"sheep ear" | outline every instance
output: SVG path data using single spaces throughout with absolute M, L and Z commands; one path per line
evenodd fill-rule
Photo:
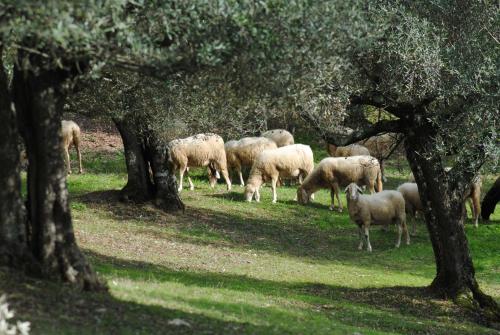
M 344 194 L 345 192 L 346 194 L 349 187 L 348 185 L 344 190 Z
M 361 193 L 363 193 L 363 191 L 361 187 L 357 186 L 356 185 L 357 190 Z

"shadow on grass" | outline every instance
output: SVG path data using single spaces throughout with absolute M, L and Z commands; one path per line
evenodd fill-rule
M 336 261 L 346 265 L 360 266 L 381 271 L 393 271 L 432 279 L 434 271 L 432 250 L 423 224 L 419 224 L 417 236 L 411 238 L 412 242 L 410 246 L 402 245 L 399 250 L 393 248 L 397 233 L 393 227 L 387 232 L 383 232 L 380 227 L 371 228 L 370 239 L 374 249 L 373 254 L 357 250 L 358 235 L 355 226 L 350 222 L 347 215 L 329 211 L 327 207 L 317 203 L 306 206 L 291 205 L 286 203 L 276 204 L 287 211 L 287 216 L 281 216 L 278 212 L 272 217 L 266 212 L 260 214 L 241 208 L 188 208 L 185 213 L 170 214 L 162 212 L 151 205 L 138 205 L 118 202 L 118 191 L 106 191 L 89 193 L 76 198 L 80 201 L 101 209 L 114 220 L 126 222 L 130 220 L 139 220 L 144 227 L 137 233 L 163 238 L 162 232 L 148 227 L 163 227 L 174 233 L 176 240 L 199 245 L 230 246 L 240 249 L 252 249 L 304 258 L 309 258 L 315 261 Z M 499 248 L 487 235 L 478 235 L 477 245 L 481 245 L 483 240 L 493 251 Z M 480 264 L 482 258 L 489 262 L 494 252 L 475 254 L 475 261 Z M 214 195 L 225 199 L 242 196 L 235 192 Z
M 475 330 L 463 329 L 464 322 L 476 323 L 482 321 L 473 311 L 461 309 L 452 303 L 435 299 L 425 287 L 373 287 L 358 289 L 346 287 L 313 283 L 298 283 L 282 282 L 258 279 L 242 275 L 208 272 L 177 270 L 140 261 L 126 260 L 99 254 L 87 249 L 85 252 L 100 272 L 108 277 L 115 278 L 125 278 L 133 281 L 168 282 L 217 290 L 229 290 L 259 294 L 263 296 L 285 297 L 290 300 L 301 301 L 307 304 L 305 308 L 321 313 L 326 318 L 351 326 L 406 334 L 410 333 L 475 334 Z M 191 305 L 208 310 L 216 309 L 228 314 L 238 313 L 241 308 L 245 308 L 245 314 L 254 314 L 256 318 L 261 318 L 263 313 L 272 320 L 285 320 L 293 315 L 283 311 L 236 304 L 223 303 L 194 297 L 185 300 Z M 234 293 L 235 298 L 239 295 Z
M 163 307 L 159 305 L 146 305 L 131 301 L 121 300 L 106 292 L 102 293 L 83 292 L 74 288 L 69 285 L 26 277 L 16 272 L 12 272 L 0 268 L 0 293 L 7 293 L 10 308 L 15 310 L 16 320 L 31 321 L 32 334 L 170 334 L 244 334 L 267 333 L 278 334 L 287 332 L 287 330 L 275 325 L 263 325 L 240 321 L 227 321 L 190 311 L 186 312 L 181 310 Z M 190 325 L 174 325 L 171 321 L 175 319 L 186 321 Z

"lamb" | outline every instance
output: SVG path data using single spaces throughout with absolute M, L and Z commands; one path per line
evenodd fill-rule
M 216 182 L 219 170 L 222 174 L 227 184 L 227 191 L 231 190 L 231 182 L 228 175 L 226 157 L 223 139 L 218 135 L 211 133 L 199 134 L 187 138 L 174 140 L 168 143 L 168 149 L 170 153 L 169 162 L 172 164 L 174 171 L 179 170 L 179 184 L 178 191 L 181 192 L 183 187 L 183 177 L 186 172 L 190 186 L 190 190 L 195 189 L 189 174 L 189 167 L 208 167 L 209 171 L 209 178 L 210 186 L 213 188 Z
M 370 155 L 370 151 L 364 146 L 357 144 L 350 144 L 352 145 L 338 147 L 332 144 L 327 143 L 327 151 L 331 157 L 345 157 L 363 155 Z
M 370 156 L 353 156 L 349 157 L 340 157 L 336 158 L 330 157 L 323 159 L 308 177 L 304 181 L 297 191 L 297 198 L 299 203 L 303 204 L 307 204 L 310 200 L 313 193 L 322 188 L 330 188 L 331 202 L 330 210 L 334 210 L 334 196 L 336 196 L 339 204 L 339 212 L 343 211 L 343 205 L 339 195 L 339 187 L 344 187 L 353 182 L 360 186 L 367 186 L 372 194 L 375 190 L 375 183 L 377 183 L 377 190 L 382 191 L 382 184 L 380 166 L 377 160 Z
M 287 146 L 289 145 L 293 145 L 294 143 L 294 138 L 292 134 L 286 130 L 282 129 L 275 129 L 273 130 L 269 130 L 261 134 L 261 137 L 265 137 L 270 139 L 274 141 L 277 145 L 279 147 Z
M 469 188 L 465 192 L 463 197 L 464 201 L 468 200 L 469 204 L 472 214 L 474 222 L 474 225 L 477 229 L 478 225 L 478 222 L 481 211 L 480 200 L 482 183 L 482 179 L 481 175 L 477 175 L 473 180 Z M 410 173 L 408 180 L 411 182 L 415 182 L 415 179 L 413 173 Z M 451 170 L 451 167 L 445 167 L 445 171 L 447 172 Z
M 276 149 L 277 147 L 276 142 L 264 137 L 248 137 L 240 139 L 239 141 L 230 141 L 225 144 L 225 149 L 226 153 L 228 170 L 233 168 L 236 169 L 239 175 L 241 186 L 245 185 L 242 174 L 242 167 L 247 167 L 251 168 L 258 154 L 267 149 Z
M 273 203 L 277 202 L 276 185 L 279 177 L 298 177 L 299 175 L 306 176 L 313 170 L 314 166 L 313 153 L 311 149 L 308 145 L 296 144 L 279 148 L 266 150 L 260 153 L 252 166 L 245 190 L 245 199 L 250 202 L 255 193 L 255 201 L 260 201 L 259 187 L 265 182 L 271 180 L 271 184 L 273 192 Z
M 369 227 L 372 225 L 386 225 L 390 223 L 395 223 L 398 227 L 398 235 L 395 247 L 399 248 L 401 241 L 402 230 L 405 230 L 406 244 L 410 245 L 410 238 L 406 224 L 405 201 L 401 193 L 393 190 L 386 191 L 382 191 L 378 193 L 369 195 L 362 195 L 362 189 L 354 183 L 350 183 L 345 189 L 349 215 L 352 221 L 358 225 L 360 242 L 358 248 L 361 251 L 365 242 L 369 253 L 372 249 L 369 239 Z
M 76 123 L 72 121 L 62 120 L 61 124 L 62 132 L 62 144 L 65 155 L 65 157 L 67 168 L 67 173 L 71 175 L 71 168 L 69 151 L 72 144 L 75 148 L 77 153 L 79 165 L 79 173 L 83 173 L 81 153 L 79 147 L 81 132 L 79 127 Z
M 416 212 L 423 213 L 423 208 L 418 191 L 418 187 L 416 183 L 407 183 L 409 182 L 401 184 L 397 189 L 402 195 L 405 200 L 405 205 L 406 213 L 413 215 L 412 235 L 416 234 Z

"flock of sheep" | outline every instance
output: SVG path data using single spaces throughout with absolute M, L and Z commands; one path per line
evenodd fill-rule
M 344 209 L 339 195 L 341 187 L 345 187 L 349 217 L 358 225 L 360 239 L 359 250 L 365 245 L 368 251 L 372 250 L 369 238 L 369 226 L 374 225 L 386 225 L 394 223 L 398 228 L 397 248 L 401 243 L 401 234 L 405 231 L 406 243 L 410 243 L 409 233 L 406 224 L 406 212 L 415 215 L 423 210 L 416 183 L 408 182 L 399 186 L 397 190 L 383 191 L 381 166 L 378 160 L 370 155 L 370 151 L 364 146 L 357 144 L 344 147 L 329 146 L 328 150 L 331 155 L 338 156 L 325 158 L 315 167 L 312 149 L 308 145 L 294 144 L 294 138 L 287 130 L 276 129 L 262 133 L 260 137 L 249 137 L 226 142 L 218 135 L 209 133 L 171 141 L 168 145 L 172 167 L 179 172 L 179 193 L 182 189 L 184 173 L 188 176 L 190 190 L 195 188 L 189 176 L 189 167 L 207 167 L 210 183 L 213 188 L 220 173 L 226 181 L 227 189 L 231 190 L 230 170 L 235 170 L 238 174 L 241 186 L 245 186 L 244 193 L 246 201 L 260 201 L 259 189 L 263 183 L 270 182 L 273 194 L 272 203 L 277 201 L 277 186 L 280 180 L 294 178 L 299 180 L 296 200 L 301 204 L 306 204 L 313 199 L 314 193 L 320 189 L 331 189 L 331 205 L 329 209 L 334 210 L 334 198 L 337 198 L 339 212 Z M 465 197 L 473 199 L 473 213 L 476 227 L 479 214 L 479 198 L 481 182 L 479 178 Z M 251 169 L 245 185 L 242 172 L 245 167 Z M 371 195 L 363 195 L 361 186 L 369 189 Z M 414 223 L 412 233 L 416 233 Z
M 396 247 L 400 245 L 402 233 L 405 233 L 406 244 L 411 243 L 406 223 L 406 214 L 415 215 L 423 210 L 416 183 L 411 175 L 409 181 L 399 186 L 397 190 L 382 190 L 382 169 L 378 159 L 371 156 L 368 148 L 359 144 L 353 144 L 345 147 L 327 146 L 327 150 L 332 157 L 325 158 L 315 166 L 312 149 L 307 145 L 294 143 L 293 135 L 282 128 L 263 132 L 260 137 L 247 137 L 226 142 L 218 135 L 210 133 L 195 135 L 187 138 L 174 140 L 168 143 L 169 161 L 175 172 L 179 170 L 179 182 L 178 191 L 182 192 L 184 175 L 188 177 L 190 189 L 194 190 L 194 185 L 189 175 L 189 167 L 207 167 L 210 184 L 213 188 L 221 173 L 227 185 L 227 189 L 231 191 L 231 181 L 228 173 L 232 170 L 237 172 L 241 186 L 245 186 L 244 193 L 246 201 L 260 201 L 260 188 L 263 183 L 270 182 L 273 194 L 272 203 L 277 201 L 277 184 L 286 179 L 298 179 L 299 184 L 296 199 L 299 203 L 304 205 L 314 199 L 314 193 L 320 189 L 330 189 L 331 197 L 330 211 L 334 209 L 334 198 L 337 198 L 339 213 L 344 209 L 339 194 L 341 188 L 345 188 L 349 218 L 359 227 L 360 251 L 365 244 L 368 251 L 372 250 L 369 238 L 369 226 L 374 225 L 383 225 L 396 224 L 398 228 Z M 78 155 L 80 172 L 82 172 L 81 158 L 79 147 L 80 128 L 73 121 L 62 121 L 63 145 L 68 171 L 71 171 L 68 150 L 71 145 L 75 145 Z M 470 199 L 475 224 L 477 228 L 480 209 L 479 205 L 481 182 L 481 178 L 477 177 L 464 199 Z M 251 169 L 245 185 L 242 171 L 246 168 Z M 364 195 L 362 187 L 370 191 L 370 195 Z M 416 230 L 416 223 L 413 219 L 412 235 Z

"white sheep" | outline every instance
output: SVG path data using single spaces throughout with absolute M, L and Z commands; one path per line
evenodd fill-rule
M 317 190 L 324 188 L 330 189 L 331 199 L 330 211 L 334 209 L 334 196 L 336 196 L 339 204 L 339 212 L 343 211 L 343 205 L 339 195 L 340 187 L 344 187 L 351 183 L 355 183 L 360 186 L 367 186 L 371 193 L 375 193 L 375 185 L 377 182 L 377 191 L 382 191 L 382 184 L 380 166 L 376 158 L 369 156 L 352 156 L 350 157 L 329 157 L 322 160 L 298 188 L 297 193 L 298 202 L 302 204 L 307 204 Z
M 412 235 L 415 235 L 416 231 L 416 216 L 417 212 L 419 213 L 423 213 L 423 208 L 418 191 L 418 187 L 416 183 L 408 183 L 408 182 L 400 185 L 397 189 L 402 195 L 405 200 L 405 205 L 406 213 L 412 215 L 413 219 L 412 230 Z
M 264 137 L 248 137 L 235 141 L 230 141 L 226 142 L 225 147 L 228 170 L 235 169 L 239 175 L 241 186 L 245 186 L 242 173 L 242 168 L 247 167 L 251 168 L 258 154 L 267 149 L 276 149 L 277 147 L 276 143 L 272 140 Z
M 314 165 L 313 153 L 309 145 L 297 144 L 287 146 L 275 149 L 266 150 L 260 153 L 252 166 L 245 190 L 245 197 L 247 201 L 251 201 L 255 193 L 255 201 L 260 201 L 260 197 L 259 188 L 264 182 L 271 181 L 273 193 L 273 203 L 277 202 L 276 185 L 279 177 L 287 178 L 292 177 L 297 177 L 301 175 L 305 177 L 313 170 Z
M 67 167 L 67 173 L 71 175 L 71 168 L 69 152 L 71 145 L 75 147 L 77 154 L 79 165 L 79 173 L 83 173 L 82 160 L 79 145 L 80 143 L 81 131 L 79 127 L 76 123 L 72 121 L 62 120 L 61 124 L 62 134 L 62 146 L 65 154 L 65 158 Z
M 179 170 L 179 184 L 178 191 L 180 192 L 183 187 L 183 177 L 186 172 L 191 191 L 194 187 L 189 174 L 189 167 L 209 167 L 209 178 L 210 186 L 214 188 L 218 175 L 218 171 L 221 172 L 227 184 L 227 189 L 231 190 L 231 182 L 229 178 L 227 169 L 226 156 L 223 139 L 218 135 L 211 133 L 205 134 L 198 134 L 187 138 L 174 140 L 168 143 L 168 147 L 170 154 L 169 160 L 173 167 L 174 171 Z
M 358 248 L 361 251 L 365 242 L 367 246 L 367 251 L 371 252 L 372 248 L 369 239 L 369 227 L 372 225 L 387 225 L 394 222 L 398 227 L 398 235 L 395 247 L 399 248 L 401 241 L 402 230 L 405 230 L 406 244 L 410 245 L 410 238 L 406 224 L 405 201 L 401 193 L 393 190 L 379 192 L 375 194 L 367 195 L 362 195 L 362 189 L 354 183 L 350 183 L 345 189 L 349 215 L 351 220 L 358 225 L 360 242 Z
M 482 184 L 482 179 L 481 175 L 474 176 L 474 178 L 469 188 L 468 187 L 463 196 L 464 201 L 468 201 L 472 214 L 472 215 L 474 221 L 474 225 L 477 229 L 478 225 L 478 222 L 481 211 L 480 201 Z M 413 173 L 410 173 L 408 180 L 410 182 L 415 182 L 415 179 Z M 445 167 L 445 172 L 449 172 L 451 169 L 451 167 Z
M 346 146 L 341 146 L 339 147 L 333 144 L 331 144 L 327 143 L 327 151 L 331 157 L 344 157 L 364 155 L 370 155 L 370 152 L 365 146 L 357 144 L 353 144 Z
M 282 129 L 275 129 L 273 130 L 269 130 L 261 134 L 261 137 L 265 137 L 270 139 L 274 141 L 277 145 L 279 147 L 287 146 L 289 145 L 293 145 L 294 143 L 294 138 L 292 134 L 286 130 Z

